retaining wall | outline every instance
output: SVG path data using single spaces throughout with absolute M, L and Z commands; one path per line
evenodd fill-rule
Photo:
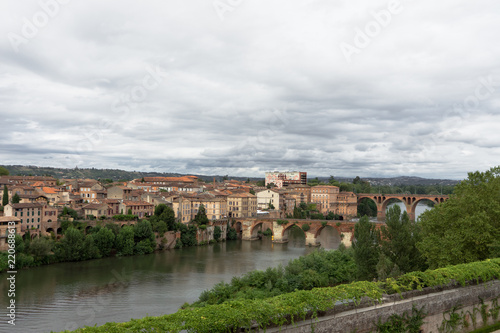
M 284 326 L 280 328 L 269 328 L 266 332 L 304 333 L 308 332 L 323 333 L 347 333 L 354 332 L 359 333 L 376 332 L 375 324 L 379 321 L 386 322 L 392 314 L 402 315 L 406 312 L 411 315 L 413 304 L 419 309 L 423 307 L 427 315 L 421 328 L 422 333 L 437 333 L 440 326 L 449 319 L 449 312 L 455 307 L 459 307 L 455 312 L 461 316 L 461 325 L 453 332 L 469 332 L 474 330 L 472 314 L 475 314 L 476 327 L 480 328 L 484 325 L 480 311 L 482 298 L 488 310 L 492 308 L 492 300 L 500 301 L 500 279 L 482 284 L 462 287 L 435 288 L 426 288 L 422 291 L 405 292 L 402 296 L 398 294 L 384 297 L 383 303 L 372 304 L 366 301 L 356 307 L 352 305 L 338 305 L 324 316 L 314 319 L 299 322 L 294 325 Z M 486 324 L 490 325 L 496 322 L 490 315 Z M 468 323 L 468 328 L 463 327 L 464 318 Z

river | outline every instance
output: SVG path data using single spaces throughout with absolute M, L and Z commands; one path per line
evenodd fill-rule
M 238 276 L 252 270 L 286 265 L 288 261 L 311 252 L 314 248 L 306 247 L 304 233 L 300 230 L 293 230 L 289 236 L 289 244 L 275 244 L 267 237 L 258 241 L 232 241 L 205 246 L 166 251 L 149 255 L 126 257 L 117 257 L 73 263 L 62 263 L 21 270 L 16 275 L 16 326 L 7 325 L 8 318 L 5 314 L 9 299 L 7 295 L 8 286 L 6 273 L 0 274 L 1 306 L 0 332 L 44 332 L 70 330 L 85 326 L 101 325 L 109 321 L 120 322 L 149 315 L 154 316 L 176 312 L 179 307 L 186 302 L 196 301 L 201 292 L 222 281 L 229 282 L 233 276 Z M 326 227 L 319 237 L 324 248 L 338 248 L 340 239 L 334 228 Z

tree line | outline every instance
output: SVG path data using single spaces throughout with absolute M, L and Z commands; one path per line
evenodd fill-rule
M 390 185 L 373 185 L 368 181 L 356 176 L 351 183 L 337 181 L 332 175 L 327 181 L 320 181 L 317 177 L 308 181 L 308 185 L 312 186 L 325 185 L 330 185 L 339 187 L 339 190 L 344 192 L 365 193 L 390 194 L 418 194 L 422 195 L 426 194 L 433 195 L 437 195 L 441 194 L 446 195 L 452 194 L 455 187 L 455 185 L 443 185 L 439 184 L 423 185 L 406 185 L 402 184 Z
M 204 229 L 209 221 L 206 216 L 205 209 L 201 206 L 192 224 L 186 225 L 176 222 L 174 212 L 171 207 L 161 203 L 155 208 L 154 215 L 147 219 L 139 220 L 133 225 L 126 225 L 122 227 L 111 222 L 103 226 L 99 225 L 86 229 L 86 223 L 76 220 L 71 222 L 67 220 L 61 221 L 62 238 L 56 239 L 55 235 L 32 238 L 29 230 L 22 238 L 19 234 L 15 236 L 16 254 L 16 268 L 30 267 L 59 262 L 88 260 L 117 255 L 126 256 L 152 253 L 157 248 L 156 233 L 161 240 L 158 247 L 163 250 L 165 238 L 164 233 L 170 231 L 181 232 L 181 239 L 176 241 L 175 248 L 198 245 L 196 238 L 198 228 Z M 0 257 L 0 272 L 6 270 L 8 261 L 6 252 L 1 252 Z M 213 229 L 215 242 L 221 240 L 222 234 L 221 228 L 217 226 Z M 76 211 L 65 207 L 62 216 L 78 217 Z M 235 229 L 231 228 L 227 239 L 237 239 Z

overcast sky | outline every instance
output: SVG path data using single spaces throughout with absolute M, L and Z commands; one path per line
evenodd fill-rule
M 0 117 L 0 164 L 16 164 L 74 168 L 78 167 L 115 168 L 131 170 L 262 177 L 267 170 L 299 170 L 315 176 L 412 176 L 464 179 L 469 171 L 486 170 L 500 163 L 500 2 L 492 0 L 390 1 L 368 0 L 230 0 L 86 1 L 52 0 L 30 1 L 6 0 L 0 3 Z

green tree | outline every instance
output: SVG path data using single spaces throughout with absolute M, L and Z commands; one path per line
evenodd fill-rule
M 120 231 L 116 238 L 116 248 L 119 254 L 124 256 L 133 255 L 135 243 L 134 242 L 134 230 L 132 226 L 124 226 Z
M 20 201 L 21 200 L 19 195 L 17 194 L 19 193 L 15 193 L 13 196 L 12 201 L 13 204 L 19 203 Z
M 112 249 L 115 245 L 115 235 L 111 229 L 107 228 L 101 228 L 96 234 L 95 232 L 94 240 L 97 247 L 101 255 L 106 257 L 110 255 Z
M 79 218 L 78 217 L 78 215 L 76 211 L 75 210 L 65 206 L 63 209 L 61 216 L 71 217 L 75 219 Z
M 82 260 L 82 254 L 84 251 L 83 246 L 85 237 L 81 231 L 70 226 L 65 232 L 64 236 L 56 245 L 54 249 L 55 254 L 60 260 L 65 261 L 77 261 Z
M 268 205 L 268 209 L 273 210 L 275 209 L 275 206 L 271 203 L 271 199 Z
M 36 237 L 30 244 L 29 250 L 29 254 L 31 254 L 36 262 L 41 262 L 49 255 L 52 250 L 53 246 L 53 242 L 50 240 L 46 238 L 42 237 Z
M 18 234 L 16 234 L 14 240 L 15 238 L 15 248 L 17 253 L 21 253 L 25 251 L 26 246 L 24 241 L 22 237 Z
M 193 221 L 198 225 L 205 225 L 209 223 L 209 220 L 206 214 L 206 212 L 205 208 L 203 204 L 200 204 L 198 211 Z
M 341 192 L 352 191 L 352 184 L 346 183 L 345 184 L 344 182 L 340 184 L 339 189 Z
M 331 175 L 329 179 L 328 184 L 334 186 L 340 186 L 340 182 L 339 182 L 333 178 L 335 177 Z
M 148 239 L 154 242 L 155 238 L 155 236 L 151 225 L 149 221 L 142 220 L 137 222 L 134 226 L 134 239 L 135 243 L 137 243 L 143 240 L 147 240 Z
M 83 243 L 81 254 L 81 259 L 79 260 L 83 260 L 96 259 L 101 257 L 101 255 L 97 246 L 95 242 L 95 236 L 92 234 L 85 236 Z
M 265 185 L 265 180 L 260 180 L 256 182 L 256 185 L 259 187 L 264 187 Z
M 183 246 L 193 246 L 197 245 L 196 235 L 197 231 L 197 227 L 193 225 L 188 226 L 184 224 L 180 223 L 179 222 L 178 227 L 178 228 L 181 233 L 181 242 Z
M 0 166 L 0 176 L 8 175 L 10 174 L 8 170 L 9 169 L 7 169 L 4 167 Z
M 4 185 L 2 201 L 2 205 L 5 206 L 8 204 L 9 204 L 9 198 L 7 185 Z
M 321 182 L 318 177 L 313 178 L 315 179 L 311 179 L 308 183 L 309 186 L 316 186 L 320 184 Z
M 226 240 L 237 240 L 238 238 L 238 236 L 235 228 L 231 227 L 229 223 L 228 222 L 227 227 Z
M 219 226 L 215 226 L 214 229 L 214 235 L 213 233 L 214 240 L 219 241 L 221 237 L 222 233 L 222 231 L 220 227 Z
M 408 272 L 419 271 L 425 269 L 425 262 L 423 257 L 416 245 L 421 239 L 421 234 L 420 229 L 416 222 L 410 221 L 409 216 L 405 210 L 401 215 L 401 209 L 399 205 L 395 205 L 387 211 L 385 225 L 381 227 L 379 241 L 381 251 L 384 255 L 395 267 L 387 267 L 391 270 L 396 269 L 403 274 Z
M 175 229 L 175 213 L 171 207 L 164 204 L 159 204 L 155 209 L 154 216 L 158 218 L 159 221 L 163 221 L 165 223 L 167 230 L 162 230 L 164 229 L 162 225 L 159 225 L 158 228 L 160 230 L 154 230 L 161 233 L 170 230 L 170 231 Z
M 357 268 L 357 278 L 360 280 L 371 280 L 376 278 L 376 268 L 379 258 L 379 249 L 377 239 L 377 235 L 374 224 L 370 222 L 368 216 L 364 216 L 355 224 L 354 237 L 354 241 L 352 245 L 354 252 L 354 258 Z
M 492 244 L 500 238 L 500 167 L 496 167 L 484 172 L 472 172 L 468 174 L 468 178 L 459 183 L 455 188 L 455 193 L 446 201 L 423 213 L 420 217 L 420 223 L 422 227 L 422 241 L 417 245 L 425 257 L 431 268 L 483 260 L 492 255 Z
M 378 216 L 377 215 L 377 208 L 376 203 L 372 200 L 368 198 L 364 198 L 359 202 L 357 210 L 358 212 L 358 217 L 360 217 L 366 215 L 372 217 Z
M 117 236 L 119 234 L 120 230 L 120 226 L 116 224 L 112 223 L 107 223 L 104 227 L 112 231 L 115 236 Z

